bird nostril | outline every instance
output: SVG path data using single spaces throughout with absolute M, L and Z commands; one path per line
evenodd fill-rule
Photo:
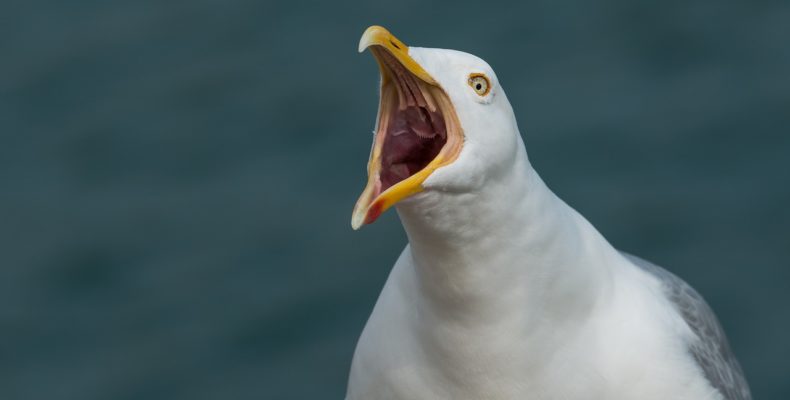
M 401 49 L 400 46 L 397 46 L 399 45 L 394 42 L 395 41 L 390 40 L 390 42 L 395 48 L 400 50 Z

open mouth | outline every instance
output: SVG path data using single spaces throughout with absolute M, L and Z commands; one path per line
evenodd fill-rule
M 463 135 L 453 106 L 448 96 L 432 77 L 408 55 L 408 48 L 383 28 L 371 26 L 363 37 L 363 43 L 368 35 L 373 36 L 368 46 L 378 62 L 382 78 L 378 122 L 368 167 L 368 183 L 355 207 L 351 223 L 355 229 L 363 224 L 372 222 L 385 210 L 401 200 L 423 190 L 422 184 L 433 171 L 454 161 L 460 152 L 463 141 Z
M 382 192 L 425 168 L 439 153 L 447 142 L 447 127 L 441 108 L 437 107 L 433 92 L 441 90 L 427 84 L 410 74 L 392 55 L 381 49 L 371 49 L 387 70 L 390 82 L 382 87 L 379 126 L 376 139 L 383 141 L 381 153 L 380 179 Z

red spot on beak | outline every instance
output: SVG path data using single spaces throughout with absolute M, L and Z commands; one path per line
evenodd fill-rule
M 381 202 L 374 202 L 370 207 L 367 212 L 366 218 L 365 220 L 365 224 L 369 224 L 375 221 L 382 213 L 382 209 Z

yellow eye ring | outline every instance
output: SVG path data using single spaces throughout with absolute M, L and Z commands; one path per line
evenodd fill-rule
M 475 93 L 482 97 L 487 95 L 491 89 L 491 85 L 489 80 L 484 74 L 480 73 L 474 73 L 469 75 L 468 82 L 469 86 L 475 91 Z

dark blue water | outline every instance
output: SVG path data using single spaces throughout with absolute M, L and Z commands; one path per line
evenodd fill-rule
M 0 397 L 5 399 L 341 399 L 355 341 L 405 237 L 393 212 L 358 233 L 349 228 L 351 208 L 362 187 L 377 103 L 377 70 L 370 55 L 356 55 L 357 38 L 369 24 L 384 24 L 407 44 L 460 49 L 477 54 L 492 63 L 516 111 L 534 165 L 553 189 L 592 221 L 617 246 L 668 267 L 698 288 L 719 314 L 759 399 L 790 399 L 790 261 L 790 3 L 783 1 L 599 1 L 424 4 L 416 1 L 306 4 L 262 1 L 7 1 L 0 8 Z

